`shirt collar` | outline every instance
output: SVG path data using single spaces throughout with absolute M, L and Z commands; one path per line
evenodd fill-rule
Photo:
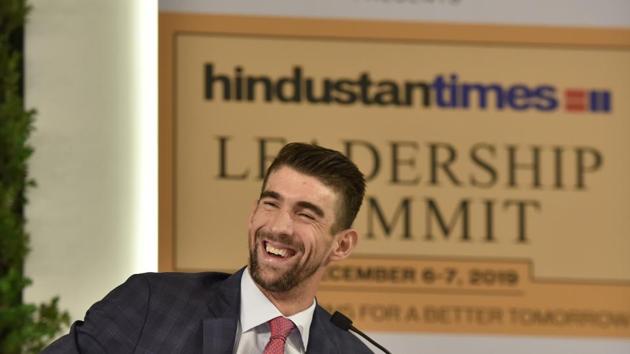
M 283 315 L 269 300 L 259 289 L 251 277 L 248 266 L 243 273 L 241 280 L 241 309 L 240 314 L 241 334 L 249 331 L 260 325 L 265 323 L 274 318 Z M 300 312 L 288 317 L 296 326 L 299 331 L 305 351 L 308 343 L 310 328 L 316 304 L 315 298 L 311 306 Z

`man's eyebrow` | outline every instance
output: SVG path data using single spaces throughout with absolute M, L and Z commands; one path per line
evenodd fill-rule
M 324 213 L 323 209 L 316 205 L 310 202 L 304 201 L 300 201 L 295 204 L 298 208 L 311 210 L 314 213 L 319 217 L 322 218 L 324 217 Z M 259 199 L 270 198 L 277 200 L 283 200 L 282 196 L 278 193 L 274 191 L 270 190 L 264 190 L 261 194 Z
M 324 216 L 324 211 L 318 206 L 312 203 L 305 201 L 301 201 L 297 203 L 296 203 L 299 208 L 308 209 L 315 213 L 318 217 L 323 218 Z
M 280 194 L 274 191 L 266 190 L 262 192 L 259 199 L 268 198 L 270 198 L 280 200 L 282 199 Z

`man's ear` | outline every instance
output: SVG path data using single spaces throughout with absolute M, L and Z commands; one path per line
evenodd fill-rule
M 334 261 L 342 260 L 348 257 L 356 246 L 358 241 L 358 232 L 354 229 L 345 229 L 347 230 L 340 231 L 335 237 L 333 248 L 330 255 L 329 260 Z

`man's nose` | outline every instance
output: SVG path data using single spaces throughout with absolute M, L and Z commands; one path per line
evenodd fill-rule
M 292 235 L 293 231 L 293 221 L 290 213 L 282 210 L 278 210 L 275 214 L 272 220 L 271 219 L 270 231 L 276 234 L 281 234 Z

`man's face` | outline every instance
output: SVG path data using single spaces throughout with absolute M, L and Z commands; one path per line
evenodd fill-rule
M 327 263 L 332 247 L 334 237 L 331 233 L 331 228 L 336 219 L 337 194 L 331 188 L 324 185 L 316 178 L 302 174 L 289 167 L 283 166 L 270 174 L 265 187 L 250 219 L 249 230 L 250 270 L 253 278 L 259 286 L 269 291 L 278 292 L 285 292 L 300 284 L 316 281 L 313 276 Z

